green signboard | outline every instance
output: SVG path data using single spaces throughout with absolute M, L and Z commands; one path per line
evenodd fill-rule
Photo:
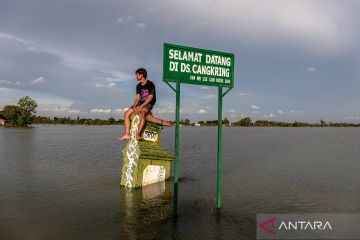
M 233 88 L 234 84 L 234 54 L 194 48 L 170 44 L 165 43 L 164 46 L 163 75 L 163 81 L 168 82 L 176 82 L 212 86 L 219 86 Z
M 234 86 L 234 54 L 194 48 L 164 43 L 164 49 L 163 72 L 163 80 L 176 94 L 176 111 L 175 140 L 174 182 L 173 213 L 175 217 L 177 213 L 178 187 L 178 182 L 179 172 L 178 168 L 179 156 L 179 144 L 180 134 L 179 130 L 180 118 L 180 87 L 181 83 L 186 83 L 218 87 L 218 135 L 217 158 L 217 209 L 221 208 L 221 201 L 222 183 L 221 179 L 222 165 L 222 102 L 223 98 Z M 175 88 L 168 82 L 176 82 L 176 88 Z M 223 93 L 223 87 L 229 88 Z

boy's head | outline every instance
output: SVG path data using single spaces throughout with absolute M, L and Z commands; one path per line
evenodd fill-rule
M 147 73 L 146 69 L 142 68 L 140 68 L 135 71 L 136 75 L 136 79 L 139 80 L 143 79 L 142 78 L 142 77 L 146 79 L 147 77 Z

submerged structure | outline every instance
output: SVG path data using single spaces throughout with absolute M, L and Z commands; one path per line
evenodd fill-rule
M 130 132 L 131 138 L 125 146 L 122 152 L 123 154 L 123 164 L 120 185 L 124 186 L 127 188 L 136 188 L 165 180 L 170 177 L 171 163 L 174 159 L 174 155 L 170 152 L 160 145 L 160 140 L 161 126 L 153 123 L 147 122 L 142 134 L 142 140 L 137 140 L 136 137 L 141 116 L 140 115 L 132 116 Z

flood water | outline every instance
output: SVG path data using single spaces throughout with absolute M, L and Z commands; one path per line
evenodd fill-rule
M 263 213 L 360 213 L 360 128 L 223 128 L 223 188 L 221 212 L 216 211 L 216 153 L 217 127 L 181 127 L 179 169 L 180 177 L 177 222 L 172 219 L 172 180 L 129 191 L 119 186 L 122 162 L 121 151 L 125 143 L 116 141 L 116 137 L 123 133 L 122 126 L 39 126 L 27 129 L 0 128 L 0 239 L 169 239 L 256 239 L 256 214 Z M 162 131 L 161 142 L 164 147 L 174 151 L 174 128 L 166 128 Z

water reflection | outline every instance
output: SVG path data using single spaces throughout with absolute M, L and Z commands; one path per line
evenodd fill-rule
M 1 158 L 4 158 L 4 161 L 0 161 L 0 164 L 9 164 L 2 166 L 3 168 L 16 169 L 20 175 L 28 173 L 32 169 L 34 169 L 35 165 L 33 161 L 34 150 L 36 146 L 36 141 L 37 133 L 36 129 L 32 128 L 4 128 L 0 133 L 0 146 Z M 26 156 L 27 161 L 23 161 L 24 156 Z M 11 162 L 9 159 L 6 158 L 11 158 Z
M 164 222 L 167 222 L 171 217 L 171 211 L 172 195 L 169 181 L 163 181 L 158 183 L 152 184 L 136 189 L 127 189 L 123 187 L 120 188 L 120 199 L 123 211 L 123 224 L 125 236 L 121 236 L 128 239 L 149 238 L 157 234 Z

